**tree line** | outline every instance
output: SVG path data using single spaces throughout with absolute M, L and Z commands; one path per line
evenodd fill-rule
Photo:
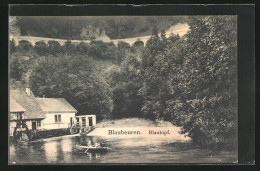
M 86 28 L 99 29 L 100 32 L 105 32 L 108 37 L 112 39 L 118 39 L 148 35 L 149 35 L 153 26 L 156 25 L 161 29 L 166 29 L 175 24 L 182 21 L 186 17 L 178 16 L 141 16 L 143 17 L 135 16 L 108 16 L 104 17 L 96 16 L 87 16 L 83 17 L 77 16 L 56 17 L 38 16 L 37 17 L 31 16 L 20 16 L 15 20 L 17 20 L 14 26 L 18 27 L 22 36 L 32 36 L 41 37 L 58 38 L 72 40 L 84 40 L 85 38 L 81 35 L 82 29 Z
M 10 74 L 13 80 L 23 82 L 23 76 L 28 70 L 32 71 L 31 77 L 32 87 L 35 94 L 40 96 L 44 94 L 48 97 L 65 97 L 81 114 L 92 113 L 97 115 L 98 119 L 110 119 L 130 117 L 140 117 L 155 120 L 167 120 L 178 126 L 182 126 L 182 133 L 187 133 L 196 143 L 213 147 L 218 147 L 223 144 L 233 148 L 237 141 L 237 86 L 236 69 L 237 45 L 236 18 L 232 16 L 194 16 L 187 19 L 190 29 L 185 36 L 172 35 L 166 38 L 164 29 L 159 32 L 157 27 L 152 28 L 152 34 L 146 45 L 141 41 L 136 41 L 131 47 L 128 43 L 121 42 L 116 46 L 112 43 L 93 41 L 89 44 L 82 43 L 75 45 L 68 41 L 62 47 L 49 41 L 48 46 L 38 42 L 35 46 L 20 44 L 16 46 L 11 44 Z

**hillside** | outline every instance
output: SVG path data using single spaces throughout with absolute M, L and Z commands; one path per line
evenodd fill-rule
M 47 45 L 48 41 L 52 40 L 56 41 L 60 43 L 60 45 L 64 45 L 67 40 L 68 39 L 61 39 L 45 37 L 26 36 L 11 34 L 10 36 L 10 40 L 14 39 L 18 44 L 20 40 L 25 40 L 29 42 L 33 45 L 35 45 L 35 43 L 39 41 L 44 41 Z M 147 35 L 149 36 L 142 36 L 129 38 L 121 39 L 110 39 L 106 36 L 101 36 L 96 38 L 95 40 L 100 40 L 104 42 L 110 42 L 112 41 L 116 46 L 121 40 L 121 42 L 125 42 L 132 46 L 137 40 L 144 41 L 144 46 L 149 39 L 150 39 L 151 35 Z M 173 25 L 168 29 L 167 29 L 165 33 L 167 38 L 173 33 L 177 35 L 178 33 L 181 37 L 182 36 L 187 33 L 188 29 L 189 31 L 189 26 L 185 23 L 178 23 L 174 25 Z M 86 43 L 90 43 L 92 41 L 88 40 L 71 40 L 72 43 L 78 44 L 82 42 Z
M 159 32 L 164 29 L 167 30 L 171 26 L 179 22 L 183 22 L 185 19 L 185 17 L 175 16 L 141 16 L 143 17 L 135 16 L 101 16 L 103 17 L 95 16 L 89 16 L 81 17 L 77 16 L 63 17 L 48 17 L 44 16 L 30 17 L 16 17 L 15 23 L 12 23 L 12 27 L 19 27 L 21 36 L 26 36 L 45 37 L 61 39 L 78 40 L 90 40 L 94 38 L 101 37 L 108 37 L 111 39 L 120 39 L 150 35 L 153 27 L 156 26 Z

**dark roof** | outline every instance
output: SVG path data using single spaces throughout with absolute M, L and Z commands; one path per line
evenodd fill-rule
M 10 111 L 11 113 L 18 112 L 25 112 L 26 110 L 20 105 L 15 101 L 16 100 L 12 98 L 14 97 L 10 97 Z
M 77 110 L 72 106 L 63 98 L 36 98 L 38 102 L 40 105 L 41 109 L 45 112 L 63 112 L 63 113 L 67 112 L 71 113 L 69 112 L 77 112 Z
M 24 113 L 23 118 L 26 119 L 44 119 L 45 117 L 45 115 L 35 97 L 32 95 L 29 96 L 25 91 L 19 90 L 10 90 L 10 99 L 14 99 L 18 104 L 26 110 Z M 10 103 L 10 108 L 12 108 L 12 103 Z

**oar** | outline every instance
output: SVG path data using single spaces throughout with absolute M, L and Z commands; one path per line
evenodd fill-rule
M 87 152 L 89 148 L 84 152 L 86 153 Z

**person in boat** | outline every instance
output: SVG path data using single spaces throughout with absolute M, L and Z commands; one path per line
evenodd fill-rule
M 90 146 L 92 146 L 91 141 L 89 140 L 87 145 Z

